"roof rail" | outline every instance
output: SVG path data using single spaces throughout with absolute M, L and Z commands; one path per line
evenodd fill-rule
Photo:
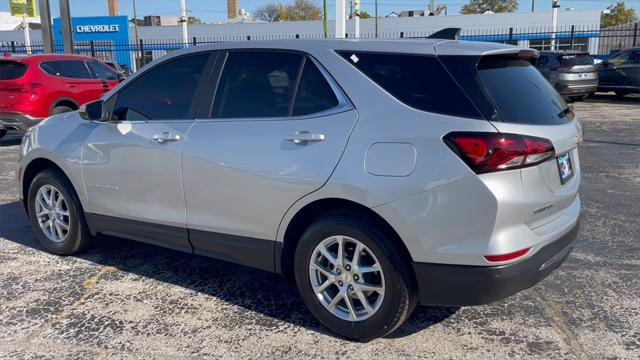
M 427 37 L 428 38 L 433 39 L 454 40 L 459 40 L 459 37 L 461 32 L 461 28 L 444 28 L 434 33 Z

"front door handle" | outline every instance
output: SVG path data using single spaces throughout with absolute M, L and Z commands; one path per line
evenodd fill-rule
M 181 139 L 180 135 L 169 133 L 171 132 L 162 132 L 164 133 L 153 135 L 152 140 L 156 142 L 161 144 L 169 142 L 179 141 Z
M 321 142 L 325 140 L 325 135 L 323 134 L 310 133 L 309 131 L 297 131 L 293 136 L 289 136 L 285 139 L 296 144 L 301 144 L 301 145 L 314 142 Z

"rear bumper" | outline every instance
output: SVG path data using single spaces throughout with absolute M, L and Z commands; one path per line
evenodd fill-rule
M 578 81 L 558 81 L 555 86 L 558 91 L 561 95 L 565 95 L 569 96 L 576 95 L 583 95 L 591 93 L 596 91 L 598 86 L 598 80 L 585 81 L 584 80 Z
M 578 230 L 578 223 L 566 234 L 541 249 L 532 256 L 522 261 L 512 264 L 497 266 L 474 266 L 419 263 L 412 263 L 416 274 L 420 295 L 419 300 L 422 305 L 462 306 L 485 304 L 505 298 L 530 287 L 538 283 L 563 263 L 572 249 Z
M 0 111 L 0 129 L 16 130 L 20 132 L 25 132 L 29 128 L 37 124 L 44 119 L 40 118 L 34 118 L 24 114 L 20 113 Z

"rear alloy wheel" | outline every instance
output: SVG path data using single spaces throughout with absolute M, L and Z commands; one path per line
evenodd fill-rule
M 398 249 L 391 235 L 377 224 L 357 215 L 345 213 L 334 213 L 322 217 L 312 224 L 302 236 L 297 246 L 294 261 L 296 282 L 300 295 L 309 309 L 320 322 L 334 333 L 347 338 L 366 341 L 383 336 L 393 331 L 405 321 L 413 310 L 417 302 L 417 292 L 414 277 L 411 268 L 411 260 Z
M 350 237 L 337 235 L 327 238 L 317 245 L 310 259 L 309 268 L 310 280 L 315 294 L 325 308 L 335 316 L 344 320 L 355 321 L 365 320 L 375 314 L 381 306 L 385 292 L 385 277 L 379 262 L 371 250 L 361 242 Z
M 629 93 L 625 91 L 615 91 L 616 96 L 619 97 L 623 97 L 627 95 Z

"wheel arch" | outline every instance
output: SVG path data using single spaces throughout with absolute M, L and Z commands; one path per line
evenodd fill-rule
M 28 194 L 29 188 L 34 178 L 40 173 L 45 170 L 50 169 L 56 170 L 66 177 L 73 187 L 73 183 L 68 175 L 61 167 L 51 160 L 43 157 L 32 159 L 25 168 L 22 176 L 21 189 L 23 205 L 28 214 Z M 77 188 L 72 189 L 78 194 Z
M 287 281 L 292 281 L 294 278 L 294 256 L 297 245 L 300 238 L 304 232 L 315 220 L 324 215 L 331 213 L 345 212 L 364 219 L 373 223 L 378 226 L 388 235 L 388 239 L 395 245 L 408 262 L 413 260 L 408 249 L 395 229 L 380 215 L 370 208 L 357 202 L 341 198 L 324 198 L 315 200 L 305 205 L 295 213 L 287 225 L 283 235 L 282 242 L 277 243 L 275 262 L 276 272 L 280 272 Z
M 75 110 L 79 109 L 79 104 L 74 100 L 70 98 L 64 97 L 63 98 L 59 98 L 54 101 L 53 102 L 49 110 L 49 114 L 51 115 L 54 109 L 59 106 L 66 106 L 71 108 Z

